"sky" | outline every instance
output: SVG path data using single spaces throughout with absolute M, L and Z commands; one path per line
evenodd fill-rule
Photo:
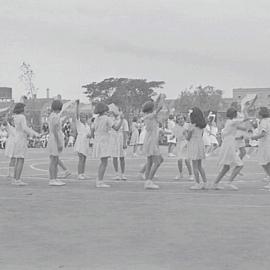
M 176 98 L 182 90 L 189 89 L 191 85 L 211 85 L 224 91 L 224 97 L 231 97 L 233 88 L 258 87 L 270 87 L 270 0 L 264 0 L 128 0 L 0 0 L 0 86 L 12 87 L 15 100 L 25 93 L 24 85 L 19 79 L 22 61 L 30 64 L 35 74 L 34 83 L 38 90 L 37 97 L 45 97 L 47 87 L 51 90 L 52 97 L 61 94 L 64 98 L 86 100 L 81 85 L 111 77 L 143 78 L 149 80 L 166 81 L 163 91 L 170 98 Z

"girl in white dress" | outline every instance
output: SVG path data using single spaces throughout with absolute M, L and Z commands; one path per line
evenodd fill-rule
M 139 138 L 138 123 L 138 119 L 137 117 L 133 117 L 132 123 L 131 126 L 131 133 L 132 131 L 131 135 L 130 144 L 128 145 L 133 146 L 133 156 L 136 157 L 137 155 L 137 147 L 139 143 Z
M 52 102 L 51 109 L 52 111 L 48 119 L 49 131 L 48 149 L 50 161 L 49 166 L 49 179 L 50 177 L 49 184 L 51 186 L 62 186 L 66 184 L 59 179 L 57 179 L 57 178 L 59 162 L 61 162 L 60 159 L 60 154 L 62 153 L 64 145 L 64 135 L 62 131 L 62 127 L 61 123 L 60 114 L 63 105 L 61 101 L 59 100 L 55 100 Z
M 125 175 L 125 151 L 127 148 L 127 141 L 129 129 L 128 127 L 128 123 L 126 119 L 124 119 L 119 110 L 116 106 L 109 106 L 113 121 L 113 127 L 110 132 L 110 155 L 113 159 L 113 164 L 115 172 L 115 175 L 114 180 L 127 180 L 127 177 Z M 119 160 L 121 171 L 119 175 L 118 168 L 118 158 Z M 114 127 L 119 126 L 118 130 Z
M 93 130 L 94 135 L 93 156 L 95 158 L 99 158 L 101 162 L 98 171 L 98 178 L 96 181 L 96 188 L 107 188 L 111 186 L 105 184 L 103 180 L 106 169 L 107 168 L 108 160 L 111 154 L 110 147 L 110 132 L 111 128 L 119 129 L 122 124 L 123 119 L 121 115 L 121 120 L 116 127 L 114 125 L 113 120 L 105 114 L 109 111 L 109 108 L 105 103 L 101 102 L 96 104 L 95 108 L 94 113 L 99 115 L 95 118 Z
M 7 179 L 13 179 L 14 177 L 15 160 L 16 160 L 14 156 L 15 136 L 16 132 L 15 131 L 14 122 L 13 118 L 9 118 L 11 119 L 7 120 L 6 125 L 8 133 L 8 137 L 6 142 L 5 155 L 7 157 L 10 159 L 8 173 Z
M 76 123 L 77 137 L 74 148 L 75 152 L 77 152 L 79 158 L 78 165 L 78 179 L 80 180 L 84 180 L 86 179 L 85 172 L 85 167 L 87 155 L 89 154 L 89 140 L 91 136 L 91 131 L 90 127 L 87 122 L 88 118 L 87 119 L 87 114 L 83 113 L 79 113 L 79 100 L 77 100 L 76 103 Z
M 160 95 L 155 103 L 151 101 L 147 102 L 143 105 L 143 112 L 145 113 L 144 120 L 146 131 L 143 148 L 145 154 L 147 158 L 147 161 L 145 175 L 146 180 L 145 185 L 145 189 L 159 189 L 159 186 L 153 183 L 153 179 L 157 170 L 160 166 L 163 161 L 163 157 L 161 155 L 159 147 L 159 129 L 158 114 L 161 110 L 163 106 L 165 96 Z M 156 110 L 154 110 L 155 108 L 156 106 Z
M 203 137 L 204 128 L 206 127 L 206 123 L 202 112 L 199 108 L 195 107 L 190 111 L 190 120 L 191 124 L 189 128 L 187 136 L 188 144 L 187 143 L 188 154 L 187 156 L 192 162 L 193 171 L 196 182 L 194 186 L 190 187 L 190 189 L 198 190 L 201 189 L 206 189 L 207 180 L 206 177 L 205 172 L 202 166 L 202 160 L 205 159 L 205 150 L 204 146 Z M 202 183 L 200 183 L 200 179 L 199 175 L 201 175 Z
M 251 137 L 252 140 L 259 140 L 258 148 L 257 157 L 259 163 L 263 168 L 266 174 L 270 177 L 270 114 L 269 109 L 265 107 L 261 107 L 258 113 L 258 116 L 260 120 L 260 122 L 258 130 L 258 134 Z M 264 187 L 270 189 L 270 184 Z
M 243 130 L 242 125 L 243 121 L 247 120 L 247 113 L 244 114 L 244 118 L 237 118 L 237 110 L 232 107 L 227 110 L 226 115 L 228 119 L 225 124 L 222 134 L 223 139 L 219 154 L 218 162 L 218 166 L 222 168 L 217 177 L 213 185 L 213 189 L 220 189 L 224 188 L 218 185 L 222 179 L 229 170 L 231 166 L 235 166 L 230 176 L 229 180 L 229 184 L 227 184 L 228 189 L 237 190 L 239 188 L 232 184 L 232 182 L 239 173 L 243 167 L 243 163 L 241 158 L 239 157 L 237 144 L 235 138 L 238 130 Z
M 27 126 L 26 119 L 24 114 L 24 110 L 25 104 L 21 103 L 17 103 L 14 108 L 13 114 L 14 113 L 14 117 L 15 133 L 14 144 L 13 152 L 14 153 L 10 152 L 10 155 L 15 158 L 14 178 L 15 178 L 13 184 L 16 185 L 22 186 L 27 184 L 22 181 L 21 180 L 21 176 L 24 164 L 24 160 L 27 150 L 27 136 L 34 136 L 38 137 L 40 135 L 39 134 Z
M 192 171 L 191 165 L 189 160 L 187 157 L 187 142 L 186 138 L 187 134 L 187 130 L 188 130 L 185 124 L 185 117 L 182 115 L 177 115 L 176 118 L 176 124 L 172 131 L 176 140 L 176 148 L 178 160 L 178 163 L 179 175 L 176 176 L 175 179 L 178 180 L 183 178 L 183 172 L 182 174 L 183 169 L 183 165 L 182 164 L 184 159 L 187 169 L 188 169 L 189 177 L 190 180 L 193 180 Z
M 139 141 L 138 145 L 140 146 L 139 151 L 141 155 L 143 152 L 143 146 L 146 133 L 146 130 L 145 125 L 143 119 L 141 121 L 141 131 L 139 137 Z

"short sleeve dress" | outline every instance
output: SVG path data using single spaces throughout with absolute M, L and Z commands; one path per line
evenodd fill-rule
M 124 132 L 129 132 L 127 120 L 123 119 L 121 126 L 118 131 L 111 129 L 110 134 L 110 156 L 120 158 L 118 157 L 123 157 L 125 156 L 124 145 Z M 114 125 L 118 125 L 119 124 L 121 120 L 119 119 L 115 119 L 113 120 L 112 120 Z
M 204 129 L 201 129 L 192 124 L 189 129 L 193 132 L 192 133 L 191 137 L 187 144 L 187 151 L 188 155 L 187 155 L 190 160 L 196 160 L 205 159 L 205 152 L 203 139 L 203 135 Z
M 173 133 L 176 139 L 176 151 L 178 159 L 187 159 L 187 139 L 186 141 L 185 133 L 187 130 L 185 127 L 185 126 L 176 125 L 173 129 Z
M 58 135 L 59 140 L 61 145 L 64 146 L 64 135 L 61 128 L 61 123 L 60 114 L 58 114 L 54 112 L 52 112 L 49 117 L 48 122 L 49 128 L 49 132 L 48 149 L 49 155 L 54 156 L 58 156 L 62 153 L 58 150 L 57 143 L 53 130 L 55 128 Z
M 218 166 L 220 167 L 226 165 L 238 166 L 242 166 L 244 164 L 243 163 L 238 154 L 238 147 L 235 139 L 237 132 L 237 126 L 241 124 L 243 120 L 235 119 L 228 119 L 225 124 L 225 126 L 222 132 L 222 137 L 223 139 L 221 147 L 219 153 L 218 162 Z
M 113 120 L 109 117 L 105 115 L 102 115 L 95 118 L 94 127 L 95 135 L 93 149 L 93 157 L 96 158 L 101 158 L 110 157 L 111 153 L 110 148 L 110 131 L 113 125 Z
M 27 136 L 36 136 L 39 134 L 27 126 L 26 119 L 24 115 L 22 114 L 17 114 L 13 116 L 15 117 L 14 118 L 15 131 L 14 144 L 13 153 L 12 157 L 19 158 L 24 158 L 27 151 Z
M 7 126 L 8 136 L 6 143 L 5 152 L 5 156 L 9 158 L 12 158 L 14 154 L 15 138 L 15 133 L 16 135 L 15 129 L 16 128 L 8 124 Z
M 130 142 L 130 144 L 128 145 L 133 146 L 139 144 L 139 137 L 138 124 L 136 122 L 132 122 L 131 127 L 131 133 L 132 131 Z
M 148 157 L 151 156 L 156 156 L 160 155 L 159 142 L 159 124 L 157 120 L 157 116 L 156 113 L 151 113 L 144 116 L 145 130 L 146 130 L 143 147 L 144 154 Z
M 77 137 L 76 140 L 75 144 L 74 149 L 75 152 L 83 154 L 85 156 L 87 156 L 89 153 L 89 140 L 88 136 L 90 135 L 91 131 L 90 127 L 86 122 L 85 124 L 80 121 L 81 120 L 76 120 Z
M 266 118 L 262 119 L 259 125 L 259 133 L 261 133 L 263 131 L 267 134 L 263 137 L 259 139 L 258 149 L 257 156 L 258 161 L 260 165 L 268 165 L 266 164 L 270 163 L 270 118 Z

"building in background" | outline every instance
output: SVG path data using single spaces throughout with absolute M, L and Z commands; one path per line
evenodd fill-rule
M 257 96 L 256 107 L 260 107 L 262 106 L 269 107 L 270 109 L 270 88 L 235 88 L 237 89 L 233 89 L 233 100 L 238 102 L 240 103 L 244 96 L 245 96 L 248 94 L 257 94 Z

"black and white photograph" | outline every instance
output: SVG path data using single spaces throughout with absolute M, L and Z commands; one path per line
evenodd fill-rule
M 270 24 L 270 0 L 88 0 L 0 0 L 0 249 L 0 270 L 269 270 L 270 264 Z

